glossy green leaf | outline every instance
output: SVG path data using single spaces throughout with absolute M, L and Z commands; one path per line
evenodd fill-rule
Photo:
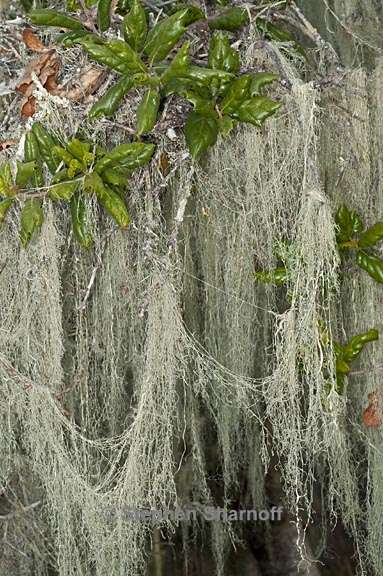
M 6 198 L 8 199 L 1 200 L 0 203 L 0 224 L 2 224 L 9 210 L 14 202 L 14 199 L 10 198 Z
M 287 280 L 287 271 L 285 267 L 281 266 L 276 268 L 275 270 L 269 271 L 261 271 L 255 272 L 256 279 L 264 283 L 279 286 L 286 284 Z
M 379 241 L 383 240 L 383 222 L 380 221 L 375 223 L 372 227 L 369 228 L 360 235 L 358 242 L 358 246 L 361 248 L 366 248 L 371 247 L 378 243 Z
M 208 148 L 216 143 L 219 129 L 217 119 L 212 116 L 207 116 L 193 110 L 189 115 L 186 121 L 185 128 L 185 135 L 187 144 L 191 154 L 194 159 L 198 159 Z
M 260 95 L 263 87 L 274 82 L 280 77 L 276 74 L 271 72 L 261 72 L 254 75 L 250 85 L 250 96 Z
M 151 63 L 159 62 L 164 59 L 178 42 L 190 24 L 200 19 L 204 18 L 203 12 L 198 8 L 194 6 L 188 6 L 178 11 L 156 24 L 150 31 L 147 37 L 144 47 L 144 51 L 148 57 Z
M 86 208 L 83 196 L 79 190 L 71 198 L 70 206 L 72 222 L 73 231 L 76 239 L 83 247 L 87 249 L 91 247 L 93 243 L 93 239 L 88 227 L 87 219 Z
M 383 284 L 383 260 L 379 257 L 361 250 L 357 252 L 356 259 L 357 264 L 360 268 L 364 270 L 377 282 Z
M 129 76 L 123 76 L 120 80 L 105 93 L 92 107 L 89 113 L 89 118 L 98 118 L 104 116 L 112 116 L 119 106 L 124 97 L 134 85 L 134 80 Z
M 172 79 L 176 79 L 184 75 L 187 71 L 190 65 L 190 59 L 189 54 L 190 44 L 189 40 L 182 45 L 182 46 L 170 64 L 161 76 L 161 82 L 165 84 L 167 83 Z
M 246 122 L 251 123 L 257 126 L 261 126 L 265 120 L 276 112 L 282 104 L 263 96 L 255 96 L 242 102 L 231 115 L 242 122 Z
M 32 178 L 36 167 L 36 161 L 26 162 L 21 162 L 17 160 L 16 184 L 17 186 L 22 188 L 25 187 Z
M 112 0 L 98 0 L 97 19 L 97 23 L 99 31 L 105 31 L 109 28 L 111 20 L 111 10 Z
M 226 94 L 221 103 L 220 108 L 225 114 L 230 114 L 234 112 L 245 100 L 249 98 L 250 94 L 250 87 L 253 77 L 247 74 L 239 77 L 231 82 L 229 86 Z
M 372 329 L 364 333 L 359 334 L 353 337 L 343 349 L 342 357 L 347 363 L 354 361 L 359 355 L 363 349 L 366 345 L 366 344 L 379 339 L 379 333 L 376 329 Z
M 95 171 L 100 174 L 107 168 L 118 165 L 122 166 L 129 169 L 133 169 L 148 163 L 154 153 L 155 145 L 150 143 L 136 142 L 134 143 L 122 144 L 116 147 L 111 151 L 104 155 L 95 165 Z
M 66 14 L 50 9 L 36 9 L 29 12 L 29 16 L 33 25 L 53 26 L 73 30 L 80 30 L 84 28 L 82 24 L 79 20 L 66 15 Z
M 353 235 L 359 233 L 363 228 L 363 223 L 358 214 L 353 210 L 349 210 L 346 205 L 342 205 L 338 210 L 335 217 L 335 222 L 338 228 L 336 236 L 338 243 L 342 243 L 350 241 Z
M 198 86 L 203 86 L 209 89 L 209 92 L 213 97 L 226 92 L 228 87 L 233 80 L 234 75 L 226 71 L 204 67 L 194 66 L 189 66 L 184 76 L 184 77 L 190 80 Z
M 158 111 L 160 103 L 160 95 L 157 89 L 149 89 L 144 95 L 138 107 L 137 112 L 137 136 L 141 136 L 143 134 L 151 131 L 154 127 L 156 123 L 157 119 Z
M 41 155 L 37 139 L 36 139 L 35 135 L 32 131 L 26 132 L 24 143 L 24 161 L 27 162 L 36 161 L 41 159 Z
M 35 188 L 41 188 L 44 184 L 44 179 L 41 162 L 41 154 L 38 142 L 34 133 L 32 130 L 26 133 L 24 143 L 24 161 L 27 162 L 35 161 L 36 165 L 32 179 L 32 186 Z
M 119 227 L 125 228 L 130 224 L 130 217 L 125 203 L 121 196 L 105 184 L 97 173 L 93 173 L 89 176 L 87 185 L 93 189 L 93 191 L 96 195 L 99 202 L 103 207 L 112 217 Z
M 347 374 L 350 372 L 351 368 L 349 364 L 344 360 L 342 358 L 338 358 L 336 361 L 336 372 L 342 374 Z
M 80 40 L 87 40 L 88 43 L 92 41 L 92 39 L 94 43 L 100 43 L 100 38 L 95 34 L 93 34 L 86 30 L 76 30 L 59 35 L 56 39 L 56 42 L 62 44 L 65 48 L 71 47 L 75 44 L 80 42 Z
M 209 27 L 213 30 L 225 30 L 229 31 L 234 32 L 241 28 L 249 23 L 249 17 L 246 9 L 238 7 L 232 7 L 225 10 L 216 16 L 213 17 L 208 20 Z
M 238 51 L 231 47 L 228 37 L 222 32 L 217 31 L 213 35 L 210 41 L 208 61 L 208 66 L 213 69 L 218 69 L 226 72 L 237 73 L 240 67 L 240 57 Z
M 186 78 L 173 77 L 165 85 L 163 90 L 163 94 L 167 96 L 171 94 L 177 94 L 183 97 L 192 102 L 195 98 L 202 99 L 209 99 L 211 96 L 210 89 L 199 82 Z
M 127 43 L 121 40 L 112 40 L 106 44 L 107 46 L 112 52 L 125 66 L 125 70 L 132 73 L 140 72 L 144 72 L 147 70 L 146 67 L 139 56 L 135 50 L 130 47 Z
M 52 174 L 58 169 L 59 162 L 53 153 L 53 148 L 57 145 L 57 141 L 53 137 L 48 130 L 43 127 L 39 122 L 35 122 L 32 127 L 32 131 L 37 141 L 40 152 L 41 158 L 45 163 Z
M 26 201 L 21 212 L 21 217 L 20 240 L 23 247 L 27 247 L 35 232 L 41 228 L 44 218 L 41 199 L 37 198 L 31 198 Z
M 146 68 L 139 56 L 127 43 L 121 40 L 113 40 L 104 43 L 94 35 L 89 35 L 78 38 L 76 42 L 82 46 L 94 60 L 111 68 L 123 74 L 129 74 L 146 71 Z
M 125 40 L 134 50 L 139 51 L 143 48 L 148 30 L 146 13 L 140 1 L 141 0 L 133 0 L 131 9 L 129 12 L 124 18 L 122 25 L 122 31 Z

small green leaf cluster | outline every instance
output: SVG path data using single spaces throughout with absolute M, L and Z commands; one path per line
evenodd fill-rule
M 34 123 L 31 130 L 25 134 L 24 153 L 24 162 L 17 162 L 17 170 L 14 178 L 9 162 L 0 168 L 0 213 L 0 221 L 4 220 L 10 207 L 17 202 L 22 201 L 20 237 L 22 245 L 26 247 L 34 235 L 41 227 L 44 219 L 43 208 L 43 195 L 55 201 L 61 200 L 69 203 L 74 235 L 83 247 L 89 248 L 93 242 L 86 216 L 85 194 L 94 194 L 102 207 L 114 220 L 119 227 L 126 228 L 130 220 L 124 197 L 124 193 L 129 177 L 135 169 L 146 164 L 152 157 L 154 150 L 154 144 L 139 142 L 123 144 L 107 151 L 75 138 L 63 145 L 47 130 L 39 123 Z M 48 186 L 46 182 L 44 164 L 50 174 Z M 28 187 L 33 190 L 30 194 L 24 190 Z
M 223 30 L 232 32 L 248 23 L 247 11 L 238 7 L 230 7 L 207 21 L 213 33 L 210 40 L 207 66 L 193 65 L 188 41 L 181 46 L 169 62 L 170 54 L 193 23 L 205 19 L 203 12 L 193 5 L 186 5 L 158 22 L 149 30 L 147 15 L 140 0 L 132 0 L 129 12 L 124 16 L 121 28 L 123 39 L 104 39 L 102 34 L 89 32 L 77 18 L 52 10 L 33 10 L 30 14 L 31 22 L 38 25 L 48 25 L 70 29 L 60 39 L 64 46 L 80 45 L 93 60 L 112 69 L 122 76 L 92 107 L 89 113 L 90 118 L 112 115 L 116 111 L 125 95 L 133 88 L 144 87 L 145 91 L 137 110 L 136 131 L 137 138 L 152 131 L 156 124 L 161 101 L 174 93 L 190 102 L 194 108 L 186 120 L 185 137 L 193 158 L 200 158 L 208 148 L 216 143 L 219 134 L 227 135 L 237 122 L 250 123 L 258 127 L 280 107 L 279 103 L 262 94 L 263 87 L 277 79 L 274 73 L 240 74 L 240 56 Z M 110 27 L 110 0 L 98 0 L 98 30 L 102 33 Z
M 383 260 L 372 251 L 379 241 L 383 240 L 383 222 L 379 221 L 366 230 L 359 214 L 353 210 L 349 210 L 344 204 L 338 210 L 335 217 L 337 227 L 336 236 L 337 243 L 341 256 L 351 253 L 359 267 L 367 272 L 377 283 L 383 283 Z M 358 357 L 367 343 L 377 340 L 379 336 L 377 329 L 372 329 L 367 332 L 356 335 L 344 346 L 332 341 L 331 347 L 335 357 L 336 385 L 335 389 L 338 394 L 343 394 L 345 378 L 351 369 L 351 365 Z M 286 286 L 288 282 L 288 270 L 284 262 L 283 254 L 278 250 L 277 255 L 280 259 L 281 264 L 273 270 L 255 272 L 255 278 L 262 283 L 278 286 Z M 320 326 L 321 343 L 325 346 L 330 345 L 326 329 Z M 330 381 L 325 390 L 326 396 L 331 392 L 331 386 Z
M 369 343 L 378 340 L 379 334 L 376 329 L 371 329 L 365 333 L 361 333 L 351 338 L 351 340 L 344 346 L 343 346 L 336 342 L 333 343 L 333 349 L 335 357 L 336 379 L 336 392 L 340 395 L 344 393 L 344 379 L 351 370 L 351 364 L 357 359 L 364 348 Z
M 353 210 L 349 210 L 346 205 L 342 205 L 337 212 L 335 219 L 337 226 L 337 240 L 340 251 L 342 257 L 346 256 L 351 256 L 359 267 L 366 272 L 378 283 L 383 284 L 383 260 L 376 253 L 374 249 L 377 244 L 383 240 L 383 221 L 378 221 L 369 228 L 364 229 L 364 225 L 359 214 Z

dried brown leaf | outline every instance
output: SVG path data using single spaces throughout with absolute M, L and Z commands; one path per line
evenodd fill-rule
M 35 114 L 36 110 L 36 100 L 34 96 L 29 96 L 31 97 L 25 98 L 23 99 L 21 105 L 21 115 L 24 117 L 31 117 Z
M 25 28 L 22 33 L 22 37 L 25 44 L 29 49 L 37 52 L 41 52 L 45 50 L 46 48 L 39 38 L 36 36 L 30 28 Z
M 368 394 L 369 405 L 364 411 L 362 417 L 363 422 L 366 427 L 370 427 L 374 428 L 380 426 L 383 421 L 383 416 L 382 405 L 375 391 Z
M 1 142 L 0 143 L 0 151 L 1 151 L 5 150 L 17 144 L 17 141 L 12 139 L 8 139 Z
M 16 90 L 24 95 L 21 105 L 21 112 L 22 116 L 29 117 L 33 115 L 36 110 L 36 100 L 32 95 L 35 87 L 32 78 L 32 73 L 35 73 L 44 88 L 51 93 L 55 93 L 57 86 L 57 75 L 60 69 L 60 63 L 55 49 L 45 49 L 40 55 L 32 59 L 25 68 L 24 73 L 16 86 Z
M 77 86 L 68 90 L 60 86 L 55 92 L 55 94 L 66 97 L 68 99 L 74 101 L 79 101 L 96 92 L 102 83 L 105 77 L 105 71 L 99 68 L 89 67 L 84 70 L 81 74 L 78 81 L 78 86 Z

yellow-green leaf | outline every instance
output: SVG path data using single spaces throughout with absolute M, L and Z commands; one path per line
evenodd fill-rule
M 25 201 L 21 214 L 21 219 L 20 240 L 23 247 L 26 247 L 32 238 L 33 234 L 41 228 L 44 218 L 41 199 L 37 198 L 31 198 Z

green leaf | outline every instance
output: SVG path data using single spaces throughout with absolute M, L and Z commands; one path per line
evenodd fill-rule
M 10 198 L 0 201 L 0 224 L 2 224 L 8 212 L 14 201 L 14 199 Z
M 78 31 L 73 31 L 62 34 L 57 37 L 56 40 L 57 43 L 61 43 L 65 48 L 71 47 L 75 44 L 80 42 L 80 40 L 85 40 L 86 38 L 88 42 L 91 42 L 93 37 L 94 44 L 100 41 L 99 37 L 95 34 L 90 33 L 89 31 L 83 30 L 76 30 Z
M 134 80 L 128 76 L 124 76 L 113 86 L 94 104 L 89 112 L 89 118 L 98 118 L 104 116 L 110 116 L 114 114 L 123 98 L 134 85 Z
M 277 80 L 278 80 L 279 76 L 277 74 L 269 72 L 261 72 L 254 75 L 250 87 L 250 96 L 260 95 L 263 87 Z
M 150 143 L 136 142 L 135 143 L 121 144 L 103 156 L 95 165 L 95 171 L 100 174 L 107 168 L 118 165 L 122 166 L 129 169 L 133 169 L 148 163 L 154 153 L 155 145 Z
M 111 19 L 111 8 L 112 0 L 98 0 L 97 19 L 97 23 L 99 31 L 105 31 L 109 28 Z
M 28 163 L 17 161 L 16 185 L 21 188 L 26 186 L 27 183 L 31 180 L 35 170 L 36 166 L 36 161 L 26 162 Z
M 124 189 L 127 185 L 129 176 L 129 170 L 116 168 L 108 168 L 102 172 L 102 179 L 104 183 L 109 184 L 118 188 Z
M 42 170 L 41 161 L 41 154 L 38 142 L 34 132 L 30 131 L 26 133 L 24 143 L 24 161 L 27 162 L 35 161 L 36 165 L 32 179 L 32 186 L 35 188 L 41 188 L 44 184 L 44 178 Z
M 37 198 L 33 198 L 26 200 L 21 213 L 21 219 L 20 240 L 23 247 L 27 246 L 32 238 L 33 234 L 41 228 L 44 218 L 41 199 Z
M 35 135 L 32 131 L 26 132 L 24 143 L 24 162 L 28 162 L 40 160 L 41 156 L 39 147 L 38 142 Z
M 91 187 L 96 195 L 99 202 L 103 207 L 112 217 L 119 227 L 125 228 L 130 224 L 130 217 L 124 201 L 120 195 L 106 185 L 104 183 L 98 174 L 97 175 L 94 171 L 88 178 L 87 186 Z
M 348 363 L 344 360 L 340 358 L 336 360 L 336 373 L 339 374 L 347 374 L 350 372 L 351 368 Z
M 195 111 L 192 111 L 187 118 L 185 126 L 185 137 L 191 154 L 194 159 L 198 159 L 208 148 L 216 143 L 219 129 L 217 119 L 210 115 L 207 116 Z
M 261 126 L 265 120 L 276 112 L 280 108 L 281 104 L 263 96 L 255 96 L 242 102 L 231 115 L 242 122 L 246 122 L 251 123 L 257 126 Z
M 73 155 L 70 153 L 64 148 L 60 146 L 54 146 L 53 149 L 53 155 L 61 160 L 68 166 L 69 166 L 74 159 Z
M 80 191 L 78 191 L 72 196 L 70 204 L 73 231 L 76 239 L 84 248 L 90 248 L 93 243 L 93 239 L 91 234 L 88 229 L 86 209 L 84 198 Z
M 237 7 L 233 7 L 225 10 L 216 16 L 208 20 L 209 27 L 213 30 L 225 30 L 229 31 L 234 32 L 241 28 L 249 23 L 249 19 L 247 11 L 243 8 Z
M 66 14 L 50 9 L 36 9 L 29 12 L 30 21 L 35 25 L 52 26 L 74 30 L 80 30 L 84 28 L 83 24 L 79 20 L 66 15 Z
M 372 329 L 364 333 L 359 334 L 353 337 L 343 349 L 343 359 L 349 363 L 354 361 L 359 355 L 367 343 L 378 340 L 379 338 L 379 333 L 376 329 Z
M 138 51 L 142 49 L 147 35 L 148 30 L 146 14 L 140 0 L 133 0 L 131 10 L 124 18 L 122 25 L 122 30 L 125 41 L 135 50 Z
M 301 54 L 305 58 L 307 58 L 305 51 L 302 45 L 297 42 L 291 34 L 287 31 L 277 26 L 269 21 L 262 18 L 256 18 L 255 23 L 256 27 L 263 32 L 266 37 L 277 42 L 281 42 L 285 43 L 290 42 L 294 50 Z
M 229 135 L 229 134 L 232 130 L 234 126 L 235 122 L 230 116 L 222 116 L 224 117 L 220 117 L 218 121 L 219 125 L 219 130 L 221 134 L 225 137 Z
M 163 94 L 167 96 L 171 94 L 177 94 L 183 97 L 192 102 L 196 99 L 209 99 L 211 95 L 209 88 L 205 86 L 200 83 L 187 78 L 183 78 L 173 77 L 168 81 L 164 87 Z
M 161 76 L 161 82 L 165 84 L 174 78 L 180 77 L 186 73 L 190 64 L 190 59 L 189 54 L 190 44 L 189 40 L 182 45 L 182 46 L 170 64 Z
M 383 260 L 380 258 L 372 254 L 370 254 L 364 251 L 358 251 L 356 256 L 356 260 L 357 264 L 360 268 L 364 270 L 377 282 L 383 284 Z
M 203 12 L 195 6 L 188 6 L 176 12 L 155 25 L 150 31 L 147 37 L 144 47 L 144 53 L 148 56 L 150 63 L 154 63 L 159 62 L 164 59 L 178 42 L 190 24 L 204 17 Z
M 137 112 L 137 136 L 141 136 L 143 134 L 151 131 L 154 127 L 156 123 L 158 111 L 160 103 L 160 95 L 157 89 L 149 89 L 144 95 L 138 107 Z
M 232 81 L 229 86 L 226 94 L 220 105 L 221 110 L 226 114 L 230 114 L 234 112 L 249 96 L 250 87 L 253 77 L 250 75 L 243 75 L 238 78 Z
M 111 68 L 123 74 L 129 74 L 139 72 L 145 72 L 146 68 L 136 52 L 125 42 L 121 40 L 115 40 L 105 43 L 94 35 L 88 35 L 83 37 L 78 38 L 76 42 L 82 46 L 94 60 Z
M 223 32 L 216 31 L 213 35 L 210 41 L 208 61 L 208 66 L 213 69 L 218 69 L 226 72 L 237 73 L 240 67 L 240 57 L 238 51 L 232 48 L 229 40 Z
M 353 235 L 359 233 L 363 228 L 363 223 L 358 214 L 354 210 L 350 211 L 346 205 L 342 205 L 338 210 L 335 217 L 335 222 L 338 228 L 338 230 L 336 235 L 338 243 L 342 243 L 350 241 Z
M 383 222 L 380 221 L 375 223 L 372 227 L 369 228 L 360 235 L 358 242 L 358 246 L 361 248 L 365 248 L 373 246 L 383 239 Z
M 13 184 L 13 177 L 10 164 L 6 163 L 0 167 L 0 196 L 15 196 L 15 190 Z
M 264 283 L 279 286 L 286 284 L 287 280 L 287 271 L 285 267 L 281 266 L 276 268 L 275 270 L 269 271 L 261 271 L 255 272 L 256 279 Z
M 35 122 L 32 127 L 32 131 L 38 143 L 40 154 L 42 159 L 45 163 L 52 174 L 56 171 L 59 164 L 57 159 L 53 153 L 53 148 L 57 145 L 57 141 L 53 137 L 39 122 Z
M 113 40 L 109 42 L 108 41 L 107 46 L 112 52 L 125 66 L 125 70 L 132 73 L 141 72 L 146 72 L 147 68 L 146 67 L 139 56 L 135 50 L 130 47 L 127 43 L 121 40 Z
M 49 196 L 54 200 L 64 200 L 69 201 L 72 197 L 78 188 L 80 184 L 80 180 L 70 180 L 72 181 L 61 182 L 51 187 L 49 191 Z
M 234 75 L 226 71 L 197 66 L 190 66 L 185 73 L 184 77 L 190 80 L 198 86 L 202 86 L 208 88 L 211 95 L 216 96 L 225 92 L 232 81 L 234 77 Z
M 78 160 L 83 164 L 84 168 L 91 163 L 94 159 L 94 154 L 90 152 L 91 146 L 89 142 L 83 142 L 76 138 L 72 138 L 67 145 L 67 150 L 74 158 Z

